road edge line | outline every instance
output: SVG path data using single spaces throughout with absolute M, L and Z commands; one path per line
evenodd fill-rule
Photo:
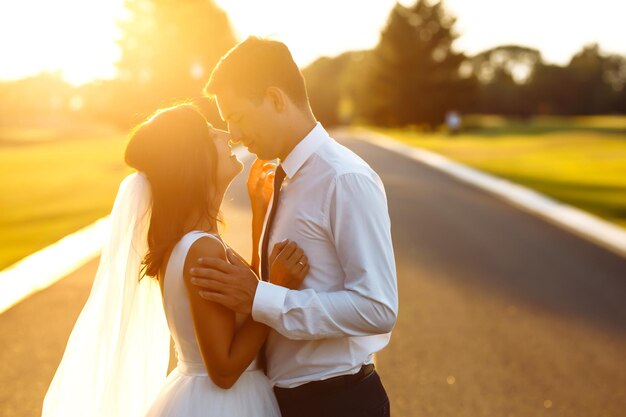
M 0 314 L 9 309 L 31 295 L 50 286 L 84 265 L 99 255 L 104 238 L 110 226 L 110 220 L 108 216 L 99 220 L 22 259 L 0 272 Z
M 110 220 L 108 215 L 85 227 L 30 255 L 0 271 L 0 315 L 30 296 L 49 287 L 99 256 L 110 227 Z M 233 151 L 242 162 L 253 156 L 243 147 L 237 147 Z

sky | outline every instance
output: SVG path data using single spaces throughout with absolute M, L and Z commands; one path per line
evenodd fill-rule
M 115 76 L 115 62 L 120 56 L 115 40 L 121 36 L 114 21 L 124 16 L 123 0 L 0 0 L 0 79 L 16 79 L 44 71 L 62 70 L 64 78 L 77 85 L 98 78 L 109 78 Z M 626 14 L 626 0 L 460 0 L 445 0 L 446 9 L 458 18 L 456 28 L 461 36 L 454 45 L 457 49 L 472 54 L 494 46 L 513 43 L 538 48 L 549 63 L 565 64 L 585 44 L 598 43 L 604 52 L 626 54 L 626 25 L 622 22 Z M 365 49 L 375 47 L 395 0 L 214 0 L 228 13 L 239 40 L 251 34 L 273 37 L 287 43 L 300 67 L 305 66 L 320 56 L 333 56 L 348 50 Z M 400 0 L 402 4 L 409 5 L 414 1 Z

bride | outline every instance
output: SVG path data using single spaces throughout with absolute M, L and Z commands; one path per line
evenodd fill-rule
M 192 105 L 179 105 L 158 112 L 133 131 L 126 149 L 126 163 L 138 171 L 122 181 L 111 215 L 111 233 L 104 245 L 99 266 L 89 298 L 74 327 L 61 362 L 44 400 L 42 417 L 192 417 L 196 416 L 245 417 L 279 416 L 280 412 L 268 380 L 258 364 L 257 357 L 269 332 L 266 326 L 199 297 L 187 272 L 201 256 L 218 256 L 232 263 L 244 263 L 221 239 L 217 230 L 219 210 L 224 194 L 234 177 L 242 171 L 243 165 L 231 152 L 227 133 L 212 128 Z M 283 242 L 275 246 L 270 257 L 272 282 L 288 288 L 298 288 L 309 269 L 306 258 L 295 244 Z M 253 214 L 253 242 L 257 242 L 267 205 L 271 174 L 267 165 L 256 160 L 248 182 Z M 169 358 L 170 332 L 175 345 L 178 361 L 177 367 L 166 377 Z

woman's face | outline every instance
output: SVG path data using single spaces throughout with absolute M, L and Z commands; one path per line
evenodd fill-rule
M 226 190 L 231 182 L 243 169 L 243 164 L 233 153 L 229 141 L 230 137 L 228 132 L 214 128 L 209 126 L 212 138 L 216 146 L 217 158 L 217 180 L 221 189 Z

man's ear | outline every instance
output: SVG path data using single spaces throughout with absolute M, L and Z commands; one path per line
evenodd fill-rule
M 267 99 L 274 109 L 277 112 L 281 113 L 285 111 L 286 106 L 287 102 L 287 98 L 284 92 L 280 88 L 276 87 L 268 87 L 265 94 Z

